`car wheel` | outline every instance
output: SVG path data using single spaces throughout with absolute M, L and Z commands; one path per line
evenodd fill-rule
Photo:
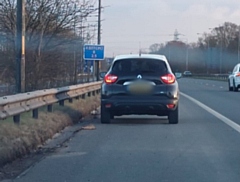
M 233 91 L 236 92 L 238 91 L 238 87 L 235 86 L 235 81 L 233 79 Z
M 178 122 L 178 106 L 174 111 L 170 111 L 168 115 L 169 124 L 177 124 Z
M 111 115 L 109 111 L 107 110 L 106 109 L 102 104 L 101 107 L 101 123 L 105 123 L 106 124 L 110 123 L 111 117 Z
M 229 91 L 233 91 L 233 87 L 230 86 L 230 80 L 228 80 L 229 90 Z

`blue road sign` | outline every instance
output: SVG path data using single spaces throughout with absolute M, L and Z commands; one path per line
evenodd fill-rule
M 102 45 L 84 45 L 84 59 L 87 60 L 104 60 L 104 46 Z

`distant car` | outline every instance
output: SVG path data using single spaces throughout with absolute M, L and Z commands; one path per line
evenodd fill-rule
M 240 87 L 240 64 L 237 64 L 234 68 L 232 73 L 229 75 L 228 80 L 229 91 L 233 91 L 237 92 Z
M 109 70 L 106 74 L 101 88 L 101 123 L 110 123 L 110 119 L 114 119 L 114 116 L 128 115 L 135 114 L 140 115 L 144 114 L 149 115 L 168 116 L 169 122 L 171 124 L 178 124 L 178 109 L 179 91 L 178 84 L 175 77 L 165 56 L 161 55 L 143 54 L 135 55 L 131 54 L 129 55 L 120 55 L 115 58 Z
M 184 71 L 183 75 L 186 77 L 188 76 L 192 76 L 192 73 L 189 71 Z

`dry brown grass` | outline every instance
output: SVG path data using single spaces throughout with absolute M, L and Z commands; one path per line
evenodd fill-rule
M 39 111 L 39 119 L 35 119 L 31 118 L 31 113 L 23 114 L 20 125 L 16 125 L 9 119 L 3 122 L 0 121 L 0 166 L 15 159 L 23 156 L 37 149 L 41 145 L 48 139 L 58 132 L 59 132 L 67 126 L 72 125 L 80 120 L 80 118 L 87 115 L 94 109 L 98 107 L 100 102 L 99 95 L 94 97 L 87 98 L 85 99 L 75 100 L 74 103 L 65 103 L 65 106 L 63 107 L 54 104 L 54 112 L 50 113 L 43 110 Z

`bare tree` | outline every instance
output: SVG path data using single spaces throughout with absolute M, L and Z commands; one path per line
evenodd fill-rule
M 202 37 L 199 38 L 199 45 L 206 47 L 208 46 L 213 47 L 221 47 L 224 49 L 231 51 L 236 51 L 237 49 L 237 45 L 239 38 L 239 29 L 238 25 L 235 24 L 230 22 L 226 22 L 221 26 L 219 26 L 212 29 L 211 33 L 204 33 Z
M 95 0 L 26 0 L 26 76 L 27 80 L 26 81 L 28 90 L 41 89 L 46 82 L 68 77 L 68 75 L 72 73 L 73 66 L 68 66 L 73 64 L 73 56 L 72 56 L 74 45 L 79 42 L 83 41 L 83 38 L 78 36 L 77 32 L 82 30 L 81 21 L 93 13 L 98 9 L 94 8 Z M 16 0 L 3 0 L 0 4 L 0 34 L 5 36 L 11 50 L 8 53 L 12 52 L 9 60 L 3 64 L 5 69 L 7 68 L 9 72 L 14 72 L 14 61 L 15 63 L 14 54 L 16 25 Z
M 159 52 L 159 50 L 163 47 L 165 46 L 162 44 L 154 43 L 156 44 L 152 44 L 149 48 L 149 49 L 151 53 L 155 53 Z

